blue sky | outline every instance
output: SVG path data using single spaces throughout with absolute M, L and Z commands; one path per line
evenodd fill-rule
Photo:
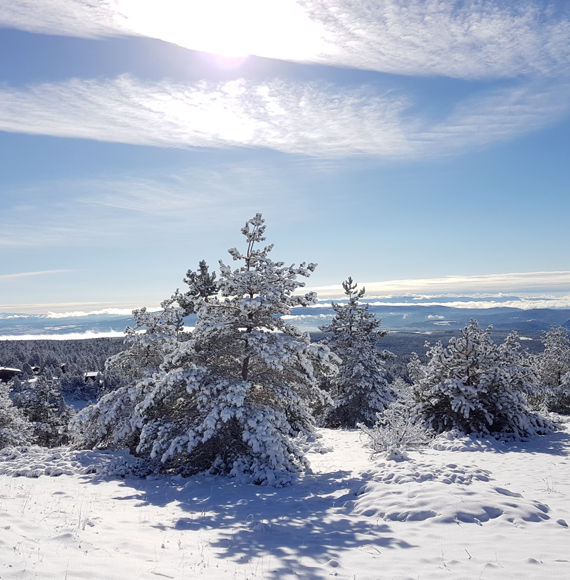
M 186 271 L 205 258 L 214 268 L 229 247 L 241 245 L 240 227 L 257 212 L 263 213 L 275 258 L 290 262 L 311 261 L 320 264 L 308 284 L 329 294 L 349 275 L 376 295 L 400 293 L 515 293 L 570 294 L 569 232 L 570 122 L 570 7 L 564 2 L 451 2 L 428 0 L 300 0 L 248 1 L 10 0 L 0 10 L 0 312 L 64 311 L 154 305 L 178 288 Z

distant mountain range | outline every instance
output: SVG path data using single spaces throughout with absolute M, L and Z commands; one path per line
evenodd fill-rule
M 474 317 L 483 326 L 493 325 L 496 330 L 538 332 L 547 330 L 553 325 L 570 326 L 570 308 L 533 308 L 533 303 L 544 304 L 544 299 L 534 302 L 512 296 L 496 298 L 448 297 L 430 297 L 418 298 L 406 296 L 387 299 L 369 299 L 370 311 L 382 320 L 382 326 L 387 329 L 432 331 L 461 329 Z M 94 336 L 120 336 L 126 326 L 134 326 L 134 319 L 124 311 L 113 312 L 54 314 L 0 314 L 0 341 L 3 337 L 18 338 L 43 337 L 78 338 Z M 334 313 L 329 302 L 322 302 L 313 307 L 294 309 L 287 319 L 304 331 L 315 332 L 319 326 L 330 321 Z M 186 325 L 192 327 L 195 323 L 195 315 L 186 319 Z
M 483 326 L 491 325 L 497 330 L 514 330 L 518 332 L 531 331 L 544 331 L 555 325 L 570 327 L 570 309 L 561 310 L 547 309 L 534 309 L 526 310 L 509 307 L 501 307 L 485 309 L 446 307 L 438 305 L 376 306 L 371 305 L 369 310 L 382 320 L 382 326 L 387 329 L 421 330 L 425 331 L 434 330 L 457 329 L 466 326 L 471 319 L 475 319 Z M 328 321 L 332 316 L 332 308 L 320 310 L 319 315 L 308 315 L 300 313 L 296 316 L 291 316 L 291 322 L 305 331 L 314 331 L 320 325 Z

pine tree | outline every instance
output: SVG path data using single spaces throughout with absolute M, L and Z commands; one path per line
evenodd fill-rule
M 516 333 L 511 333 L 502 344 L 498 345 L 491 340 L 491 326 L 484 330 L 479 328 L 477 321 L 473 320 L 462 330 L 460 336 L 450 339 L 448 347 L 444 348 L 441 341 L 430 347 L 428 353 L 429 362 L 422 373 L 417 373 L 418 379 L 414 386 L 415 397 L 418 402 L 418 410 L 428 426 L 439 432 L 455 429 L 467 434 L 485 435 L 493 433 L 517 437 L 549 432 L 550 426 L 547 421 L 529 411 L 524 393 L 531 389 L 535 379 L 534 371 L 525 365 Z
M 108 438 L 113 425 L 112 414 L 119 418 L 120 438 L 127 439 L 137 433 L 137 454 L 161 461 L 162 470 L 187 474 L 206 471 L 244 476 L 258 483 L 281 485 L 289 483 L 294 475 L 308 465 L 295 436 L 310 434 L 313 423 L 307 404 L 324 396 L 317 386 L 316 371 L 334 372 L 334 358 L 326 347 L 311 344 L 308 336 L 283 320 L 293 307 L 310 305 L 316 301 L 315 293 L 293 295 L 294 291 L 305 284 L 296 278 L 310 276 L 316 265 L 303 263 L 296 267 L 273 261 L 268 257 L 272 246 L 257 249 L 257 245 L 264 240 L 264 219 L 258 214 L 241 229 L 247 241 L 247 251 L 243 254 L 233 247 L 228 253 L 242 266 L 234 269 L 220 261 L 220 276 L 216 283 L 217 296 L 209 292 L 186 293 L 184 307 L 197 313 L 196 327 L 186 340 L 174 342 L 157 372 L 145 376 L 134 386 L 118 390 L 114 397 L 139 398 L 132 417 L 126 423 L 116 404 L 110 406 L 96 417 L 89 411 L 75 424 L 94 435 L 98 429 Z M 98 405 L 107 405 L 105 396 Z
M 386 350 L 380 351 L 377 344 L 380 338 L 386 335 L 388 331 L 380 330 L 381 320 L 375 318 L 375 314 L 369 312 L 369 306 L 359 302 L 365 293 L 365 288 L 357 289 L 357 284 L 349 277 L 342 285 L 348 300 L 347 304 L 331 303 L 335 314 L 331 323 L 320 327 L 321 332 L 331 334 L 324 341 L 341 360 L 338 374 L 328 382 L 334 405 L 324 414 L 324 424 L 329 427 L 355 427 L 360 423 L 369 426 L 375 422 L 377 413 L 383 411 L 394 398 L 394 392 L 389 386 L 385 376 L 385 361 L 395 356 Z
M 543 352 L 532 357 L 532 362 L 536 370 L 538 377 L 537 387 L 531 397 L 533 406 L 547 410 L 570 415 L 570 341 L 567 328 L 560 326 L 552 326 L 550 330 L 542 334 Z
M 9 385 L 0 381 L 0 449 L 10 445 L 26 445 L 32 443 L 32 426 L 24 415 L 21 410 L 14 406 L 10 397 Z
M 106 449 L 115 449 L 128 448 L 132 453 L 136 453 L 142 422 L 141 416 L 137 411 L 137 407 L 144 398 L 146 393 L 139 382 L 128 384 L 102 396 L 96 403 L 87 406 L 79 412 L 70 420 L 69 429 L 73 447 L 77 449 L 95 448 Z
M 33 442 L 43 447 L 55 447 L 67 443 L 67 424 L 71 415 L 71 410 L 65 403 L 63 396 L 54 383 L 42 374 L 27 389 L 18 393 L 14 397 L 14 403 L 19 408 L 30 423 L 33 430 Z
M 543 386 L 558 386 L 562 384 L 564 375 L 570 371 L 570 340 L 568 334 L 568 330 L 564 327 L 555 325 L 547 332 L 542 332 L 542 342 L 544 346 L 544 350 L 540 355 L 536 356 L 536 365 L 539 376 L 539 383 Z

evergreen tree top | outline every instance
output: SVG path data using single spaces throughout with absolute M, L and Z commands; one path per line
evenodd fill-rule
M 314 271 L 317 265 L 312 263 L 301 263 L 297 268 L 295 265 L 285 266 L 284 262 L 276 262 L 267 257 L 273 248 L 273 244 L 259 249 L 255 245 L 265 240 L 264 234 L 265 228 L 263 216 L 258 213 L 255 217 L 247 221 L 241 232 L 246 237 L 247 247 L 245 254 L 233 247 L 228 250 L 234 261 L 243 261 L 243 266 L 233 269 L 220 260 L 220 277 L 217 284 L 221 297 L 227 300 L 240 301 L 240 308 L 250 314 L 260 310 L 272 311 L 272 314 L 288 314 L 291 308 L 298 306 L 306 306 L 316 302 L 316 294 L 312 292 L 293 296 L 293 292 L 298 288 L 303 287 L 305 283 L 297 279 L 298 276 L 307 277 Z
M 331 305 L 335 313 L 331 323 L 323 325 L 318 328 L 323 332 L 332 334 L 327 339 L 327 343 L 338 346 L 342 344 L 349 346 L 357 343 L 368 342 L 374 343 L 380 338 L 386 335 L 387 331 L 380 329 L 381 320 L 376 318 L 376 314 L 369 312 L 369 304 L 359 302 L 365 293 L 365 288 L 358 289 L 357 285 L 350 277 L 341 284 L 349 301 L 345 304 L 332 302 Z

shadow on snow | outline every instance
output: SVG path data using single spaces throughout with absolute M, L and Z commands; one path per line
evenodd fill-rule
M 217 556 L 229 558 L 242 565 L 257 558 L 275 557 L 281 560 L 281 568 L 272 568 L 272 574 L 290 574 L 302 567 L 304 574 L 331 561 L 347 550 L 367 550 L 374 556 L 386 549 L 411 548 L 415 546 L 395 537 L 384 520 L 351 514 L 352 501 L 357 498 L 352 490 L 361 486 L 362 480 L 346 470 L 324 474 L 306 474 L 294 485 L 279 489 L 239 483 L 234 480 L 220 477 L 197 476 L 187 479 L 125 480 L 124 486 L 135 489 L 136 493 L 116 499 L 140 499 L 140 508 L 149 505 L 164 507 L 173 502 L 186 513 L 169 521 L 160 522 L 154 526 L 162 531 L 173 530 L 184 531 L 217 532 L 209 541 L 209 546 L 216 550 Z

